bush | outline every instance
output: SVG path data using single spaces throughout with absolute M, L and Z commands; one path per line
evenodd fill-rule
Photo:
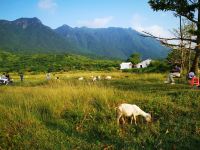
M 154 61 L 150 64 L 148 68 L 152 68 L 149 70 L 152 70 L 154 72 L 165 72 L 169 70 L 170 68 L 170 67 L 165 61 L 161 61 L 155 60 L 157 61 Z

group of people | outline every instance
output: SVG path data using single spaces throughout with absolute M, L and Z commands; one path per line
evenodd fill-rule
M 167 77 L 167 80 L 163 82 L 166 83 L 175 84 L 175 82 L 174 78 L 181 77 L 181 67 L 177 65 L 175 65 L 171 70 Z M 9 74 L 7 73 L 3 73 L 0 77 L 0 84 L 9 84 L 7 83 L 12 82 Z M 196 77 L 194 72 L 190 71 L 192 72 L 189 72 L 187 76 L 188 80 L 190 80 L 195 77 Z M 24 80 L 24 75 L 21 71 L 19 74 L 19 75 L 21 82 Z M 46 75 L 46 79 L 49 80 L 51 79 L 51 74 L 49 71 Z M 56 79 L 59 79 L 59 77 L 56 77 Z
M 0 83 L 3 84 L 7 84 L 12 81 L 11 80 L 11 79 L 9 74 L 7 73 L 3 73 L 0 77 Z
M 13 82 L 13 78 L 12 80 L 8 72 L 7 73 L 3 73 L 0 77 L 0 84 L 6 84 L 6 85 Z M 19 75 L 21 82 L 24 80 L 24 76 L 23 73 L 19 73 Z
M 174 78 L 178 78 L 181 77 L 181 67 L 177 65 L 175 65 L 170 72 L 167 77 L 167 79 L 164 83 L 176 84 L 175 83 L 175 82 Z M 191 72 L 188 73 L 187 78 L 189 80 L 191 80 L 194 76 L 195 78 L 195 73 L 191 71 Z
M 0 84 L 6 84 L 6 85 L 11 82 L 12 82 L 12 79 L 11 79 L 9 74 L 7 73 L 3 73 L 0 77 Z M 21 82 L 25 81 L 24 80 L 24 74 L 22 72 L 18 72 L 20 73 L 18 74 Z M 46 79 L 49 80 L 51 79 L 51 74 L 49 71 L 46 75 Z M 58 80 L 60 78 L 58 77 L 54 78 Z

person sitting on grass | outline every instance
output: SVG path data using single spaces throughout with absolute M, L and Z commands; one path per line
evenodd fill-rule
M 7 80 L 6 76 L 4 72 L 2 76 L 1 74 L 0 80 L 0 84 L 7 84 L 8 82 L 8 78 Z
M 5 73 L 3 73 L 1 77 L 1 79 L 7 79 Z
M 193 77 L 195 79 L 195 77 L 197 81 L 198 79 L 199 80 L 196 76 L 194 72 L 190 71 L 192 72 L 189 72 L 187 77 L 188 81 L 189 84 L 193 85 L 193 83 L 192 83 L 194 80 L 192 82 Z M 196 85 L 199 87 L 200 87 L 200 85 Z M 200 81 L 198 81 L 198 82 L 199 82 Z
M 188 79 L 190 80 L 194 77 L 196 77 L 194 71 L 193 73 L 192 71 L 188 73 Z
M 167 79 L 168 80 L 164 82 L 167 83 L 175 84 L 174 77 L 180 77 L 181 73 L 180 75 L 181 71 L 181 68 L 177 65 L 175 65 L 168 75 Z

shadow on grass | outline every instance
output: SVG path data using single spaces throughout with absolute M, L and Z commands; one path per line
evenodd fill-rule
M 112 81 L 108 83 L 108 82 L 105 84 L 110 84 L 110 86 L 111 86 L 118 89 L 123 90 L 128 90 L 148 92 L 157 92 L 159 93 L 163 91 L 186 91 L 192 89 L 189 85 L 185 84 L 179 84 L 179 83 L 174 85 L 161 83 L 160 82 L 156 82 L 142 81 L 136 81 L 118 80 L 116 81 Z
M 96 125 L 87 124 L 83 126 L 87 126 L 88 125 L 90 127 L 84 127 L 88 129 L 82 129 L 86 131 L 81 131 L 81 129 L 78 129 L 78 128 L 77 124 L 75 124 L 67 122 L 64 120 L 57 121 L 57 123 L 54 119 L 54 121 L 48 121 L 44 122 L 45 125 L 48 129 L 53 130 L 57 130 L 61 132 L 68 137 L 72 137 L 73 138 L 78 139 L 87 143 L 90 145 L 94 145 L 99 146 L 100 149 L 103 149 L 104 146 L 112 145 L 113 146 L 116 148 L 120 148 L 120 149 L 124 148 L 124 144 L 123 139 L 117 136 L 114 137 L 116 138 L 112 138 L 113 136 L 105 132 L 102 132 L 102 130 L 99 130 L 100 127 Z M 82 145 L 83 150 L 84 148 L 87 145 Z M 75 140 L 74 143 L 72 143 L 70 144 L 75 145 Z

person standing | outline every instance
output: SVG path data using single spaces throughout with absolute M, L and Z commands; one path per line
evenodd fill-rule
M 23 82 L 24 78 L 24 76 L 22 72 L 19 73 L 19 74 L 21 82 Z
M 48 72 L 46 75 L 46 79 L 49 80 L 51 79 L 51 74 Z
M 10 82 L 10 78 L 11 80 L 9 73 L 7 72 L 5 76 L 8 80 L 8 82 Z

